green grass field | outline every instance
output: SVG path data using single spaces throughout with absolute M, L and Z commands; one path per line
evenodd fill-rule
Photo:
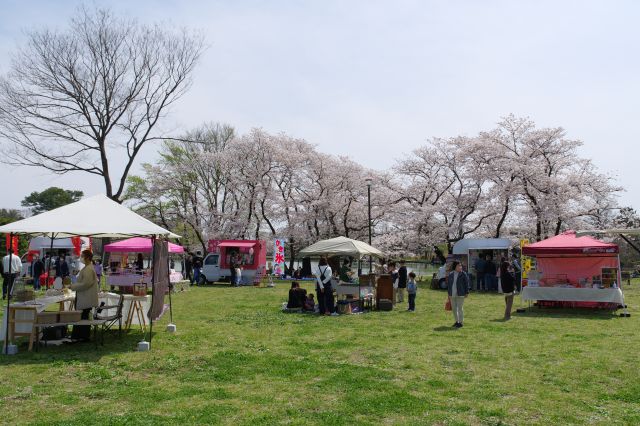
M 176 335 L 165 333 L 168 315 L 155 325 L 151 352 L 141 353 L 134 351 L 141 334 L 133 331 L 121 337 L 106 335 L 105 345 L 96 350 L 93 344 L 46 348 L 37 353 L 28 353 L 23 345 L 18 356 L 0 356 L 0 424 L 214 424 L 244 425 L 299 424 L 513 424 L 640 424 L 640 386 L 638 366 L 640 281 L 624 289 L 632 317 L 620 318 L 608 312 L 540 310 L 515 315 L 510 322 L 501 322 L 504 302 L 500 295 L 470 295 L 465 304 L 465 328 L 452 330 L 453 318 L 443 308 L 446 293 L 420 288 L 416 313 L 405 312 L 406 304 L 393 311 L 334 317 L 281 313 L 279 304 L 286 299 L 288 284 L 280 283 L 275 289 L 214 287 L 196 288 L 173 296 Z

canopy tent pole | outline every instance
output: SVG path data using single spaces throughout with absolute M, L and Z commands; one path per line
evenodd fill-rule
M 173 324 L 172 309 L 172 301 L 171 297 L 172 289 L 172 284 L 170 280 L 171 271 L 169 267 L 167 269 L 167 279 L 169 291 L 169 299 L 170 319 L 170 323 Z M 167 261 L 170 262 L 170 256 L 169 254 Z
M 5 342 L 4 349 L 4 354 L 8 355 L 9 335 L 9 312 L 11 301 L 11 297 L 13 285 L 13 280 L 11 280 L 12 267 L 12 263 L 13 239 L 14 234 L 10 232 L 9 237 L 9 249 L 8 247 L 9 264 L 7 278 L 3 278 L 3 280 L 8 278 L 10 282 L 6 284 L 7 290 L 7 303 L 5 316 L 4 320 L 6 324 L 5 334 L 4 338 Z
M 634 249 L 639 253 L 640 253 L 640 248 L 639 248 L 623 234 L 619 234 L 620 237 L 626 242 Z
M 154 234 L 151 239 L 152 243 L 151 261 L 152 275 L 152 281 L 151 279 L 152 287 L 151 307 L 149 311 L 151 313 L 154 305 L 154 293 L 156 269 L 154 266 L 155 260 L 155 245 L 156 237 Z M 150 321 L 149 342 L 149 350 L 151 346 L 153 324 L 153 313 L 149 316 Z

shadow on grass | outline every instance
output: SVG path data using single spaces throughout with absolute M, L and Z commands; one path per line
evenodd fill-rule
M 543 308 L 534 307 L 525 309 L 523 312 L 514 312 L 512 316 L 525 318 L 529 317 L 534 318 L 542 317 L 551 318 L 579 319 L 604 320 L 610 320 L 618 317 L 616 311 L 606 310 L 583 309 L 577 308 L 570 309 L 562 308 Z
M 455 331 L 458 329 L 451 326 L 441 326 L 437 327 L 434 327 L 433 330 L 437 332 L 448 332 Z
M 0 365 L 19 365 L 48 364 L 54 361 L 67 361 L 71 360 L 87 362 L 94 362 L 99 360 L 106 355 L 121 353 L 129 353 L 137 351 L 137 345 L 142 339 L 144 335 L 140 332 L 123 332 L 121 337 L 118 337 L 117 331 L 105 333 L 103 346 L 100 342 L 100 336 L 98 336 L 98 344 L 96 345 L 94 340 L 85 343 L 67 344 L 49 344 L 45 347 L 42 340 L 37 352 L 35 346 L 32 352 L 28 352 L 28 340 L 22 339 L 18 344 L 19 353 L 11 356 L 0 355 Z M 144 336 L 146 340 L 150 337 L 148 332 Z M 153 331 L 153 336 L 157 336 L 157 332 Z M 151 344 L 153 348 L 153 338 Z

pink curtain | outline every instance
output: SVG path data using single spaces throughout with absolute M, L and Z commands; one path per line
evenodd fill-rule
M 580 278 L 591 278 L 602 273 L 601 268 L 619 268 L 618 257 L 566 257 L 562 258 L 546 257 L 537 257 L 537 270 L 542 272 L 542 279 L 548 281 L 565 275 L 571 284 L 578 284 Z

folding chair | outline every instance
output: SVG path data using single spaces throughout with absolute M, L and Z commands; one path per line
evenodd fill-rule
M 103 305 L 98 308 L 97 309 L 93 319 L 106 321 L 103 324 L 103 332 L 111 329 L 117 321 L 119 328 L 119 336 L 121 336 L 122 328 L 122 312 L 124 300 L 124 295 L 120 294 L 118 301 L 116 305 Z M 115 308 L 115 312 L 111 313 L 110 311 L 114 310 Z

